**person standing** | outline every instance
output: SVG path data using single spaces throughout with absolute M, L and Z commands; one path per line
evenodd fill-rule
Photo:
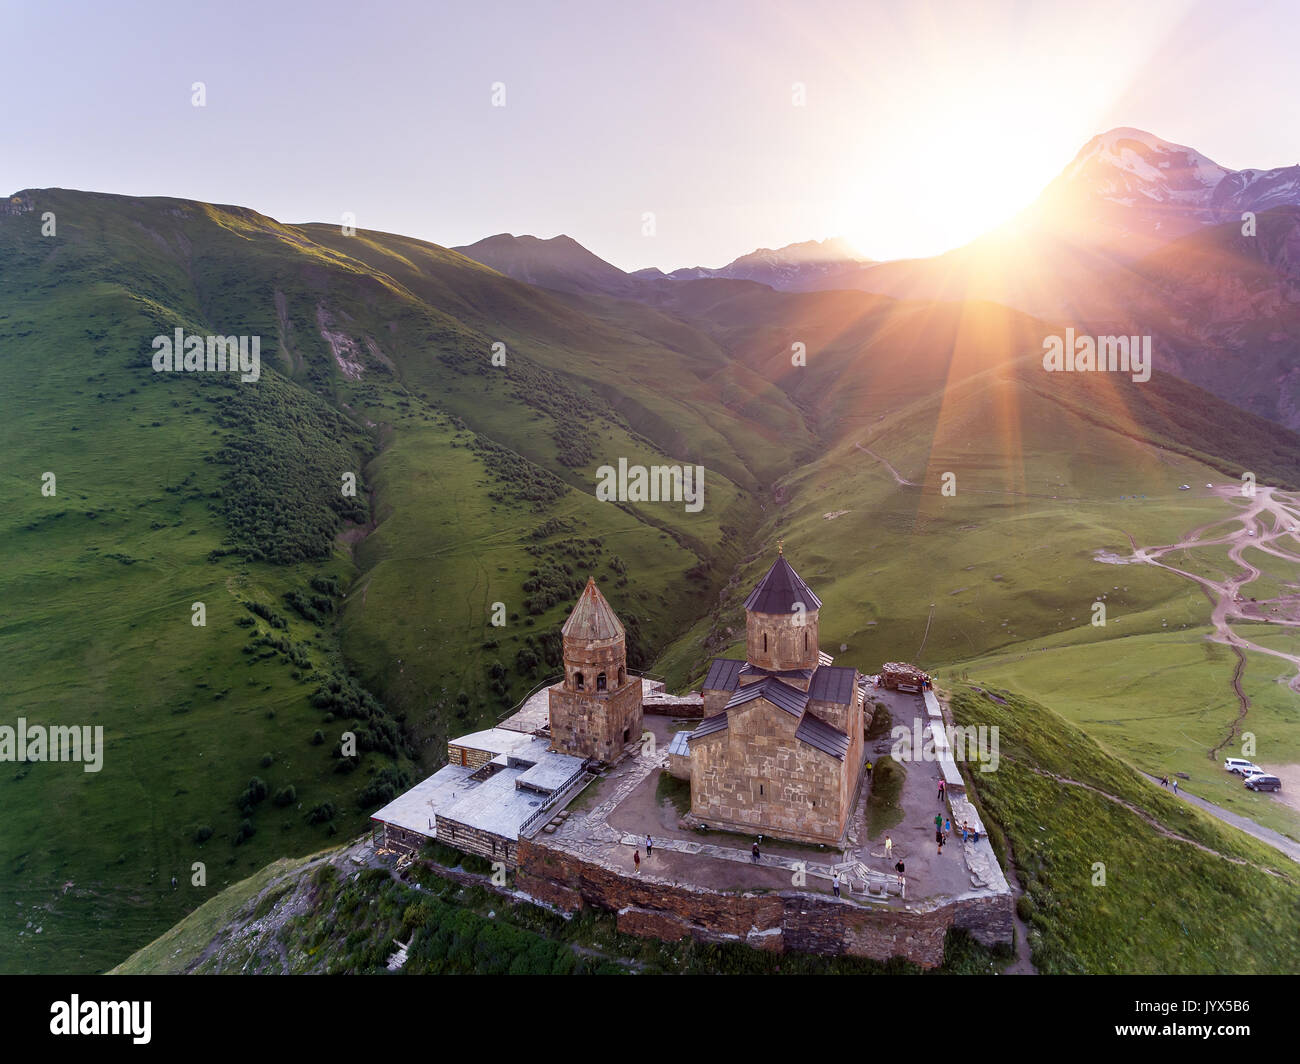
M 938 784 L 938 799 L 940 803 L 942 803 L 945 795 L 945 781 L 941 779 Z
M 838 899 L 840 896 L 840 875 L 838 870 L 836 870 L 833 875 L 832 883 L 834 896 Z
M 1178 792 L 1178 781 L 1175 776 L 1171 781 L 1173 794 L 1176 796 Z
M 934 821 L 936 832 L 940 831 L 942 826 L 942 814 L 936 814 Z
M 752 846 L 751 854 L 753 863 L 758 863 L 760 858 L 760 853 L 758 843 L 754 842 Z
M 647 834 L 646 838 L 647 858 L 652 855 L 652 850 L 653 844 L 651 836 Z
M 639 875 L 641 859 L 640 860 L 639 848 L 634 854 L 634 863 L 635 873 Z
M 943 831 L 946 836 L 951 830 L 951 823 L 950 818 L 945 818 L 943 822 Z
M 887 862 L 892 856 L 892 847 L 893 845 L 891 837 L 887 832 L 885 840 L 885 853 Z

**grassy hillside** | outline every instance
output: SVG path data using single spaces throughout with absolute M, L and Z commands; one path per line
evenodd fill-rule
M 364 235 L 347 244 L 357 257 L 245 209 L 48 190 L 30 194 L 0 220 L 0 360 L 7 552 L 0 637 L 5 715 L 38 723 L 103 725 L 107 749 L 100 774 L 65 765 L 17 765 L 0 780 L 6 815 L 0 971 L 95 970 L 272 857 L 310 851 L 340 828 L 356 829 L 387 792 L 439 763 L 441 735 L 488 722 L 559 665 L 554 629 L 590 571 L 627 619 L 639 661 L 696 614 L 730 564 L 729 530 L 747 524 L 758 461 L 738 454 L 713 426 L 759 440 L 724 411 L 709 419 L 677 411 L 663 388 L 624 381 L 622 361 L 687 360 L 639 338 L 617 347 L 612 329 L 443 249 L 421 245 L 414 272 L 383 251 L 399 280 L 364 261 L 383 243 Z M 706 460 L 706 508 L 692 515 L 680 504 L 602 504 L 592 498 L 595 466 L 622 456 L 647 463 Z M 257 383 L 151 370 L 152 338 L 175 331 L 261 337 L 261 375 Z M 599 396 L 612 388 L 679 427 L 657 444 L 653 417 L 640 430 Z M 337 757 L 344 730 L 358 734 L 359 757 Z M 491 343 L 507 343 L 507 366 L 490 366 Z M 490 606 L 505 603 L 506 627 L 490 626 Z M 41 214 L 56 214 L 57 236 L 41 236 Z M 206 626 L 191 625 L 193 604 L 203 603 Z M 749 487 L 734 486 L 718 468 L 731 467 Z M 343 474 L 356 477 L 356 496 L 342 494 Z M 55 473 L 54 495 L 42 495 L 43 473 Z M 661 593 L 686 582 L 690 595 Z M 206 885 L 191 884 L 200 861 Z
M 6 202 L 0 222 L 0 445 L 5 449 L 7 567 L 0 579 L 0 699 L 6 720 L 104 726 L 107 746 L 102 773 L 66 764 L 18 764 L 0 774 L 4 866 L 0 870 L 0 971 L 97 971 L 270 861 L 317 851 L 337 833 L 355 833 L 384 796 L 440 764 L 447 734 L 486 725 L 559 668 L 558 626 L 589 573 L 627 624 L 631 661 L 684 685 L 741 632 L 740 603 L 784 536 L 788 555 L 823 598 L 823 647 L 866 670 L 899 656 L 937 667 L 1016 651 L 1196 631 L 1209 608 L 1181 582 L 1148 567 L 1103 568 L 1094 552 L 1163 541 L 1225 515 L 1223 501 L 1176 489 L 1253 469 L 1263 482 L 1300 483 L 1298 438 L 1166 377 L 1141 386 L 1032 372 L 1044 325 L 1002 308 L 901 303 L 861 293 L 784 294 L 746 283 L 692 282 L 658 306 L 532 289 L 438 246 L 393 235 L 281 224 L 245 208 L 40 189 Z M 260 380 L 151 370 L 151 340 L 175 331 L 261 337 Z M 596 470 L 619 462 L 705 466 L 705 505 L 597 501 Z M 1103 632 L 1089 626 L 1089 603 L 1105 592 L 1115 623 Z M 358 756 L 340 757 L 343 732 L 357 735 Z M 806 344 L 808 366 L 791 366 L 792 343 Z M 57 236 L 41 235 L 43 212 L 56 214 Z M 1289 575 L 1269 561 L 1266 578 L 1281 586 Z M 940 494 L 944 473 L 956 474 L 956 495 Z
M 934 667 L 1053 637 L 1059 642 L 1091 642 L 1208 623 L 1209 601 L 1178 577 L 1143 566 L 1113 567 L 1096 561 L 1098 550 L 1128 552 L 1130 534 L 1140 543 L 1171 543 L 1192 527 L 1231 517 L 1231 507 L 1201 488 L 1207 482 L 1225 483 L 1222 468 L 1211 467 L 1186 441 L 1184 429 L 1160 421 L 1159 410 L 1180 400 L 1187 385 L 1157 377 L 1124 400 L 1146 400 L 1131 416 L 1107 407 L 1104 393 L 1092 404 L 1080 402 L 1080 386 L 1049 390 L 1032 374 L 1032 361 L 970 376 L 938 395 L 908 405 L 831 444 L 820 458 L 795 470 L 777 485 L 781 500 L 750 543 L 765 548 L 749 560 L 715 612 L 706 639 L 709 650 L 739 645 L 743 630 L 742 600 L 783 538 L 792 562 L 823 600 L 822 645 L 869 672 L 882 661 L 900 657 Z M 1273 453 L 1279 481 L 1295 476 L 1300 455 L 1295 436 L 1274 426 L 1262 435 L 1257 460 Z M 1226 440 L 1241 413 L 1199 392 L 1204 438 Z M 680 677 L 699 675 L 708 654 L 678 646 L 669 655 Z M 1090 605 L 1104 593 L 1113 622 L 1105 630 L 1092 627 Z
M 1272 849 L 1222 825 L 1146 780 L 1049 709 L 1001 690 L 994 699 L 963 686 L 954 693 L 952 708 L 958 724 L 998 726 L 1002 759 L 997 772 L 971 774 L 978 799 L 1009 841 L 1025 892 L 1018 909 L 1028 923 L 1034 964 L 1044 973 L 1280 973 L 1296 971 L 1300 951 L 1293 929 L 1300 914 L 1300 887 L 1293 862 Z

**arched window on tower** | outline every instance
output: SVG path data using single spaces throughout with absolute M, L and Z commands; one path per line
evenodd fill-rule
M 765 654 L 768 649 L 768 641 L 767 634 L 768 633 L 764 632 L 763 637 L 763 650 Z
M 607 690 L 607 683 L 606 674 L 603 672 L 598 674 L 597 679 L 597 684 L 596 688 L 598 692 Z
M 584 688 L 584 675 L 580 672 L 574 673 L 574 683 L 576 688 L 580 690 Z
M 805 645 L 804 647 L 805 653 L 809 648 L 809 637 L 807 632 L 805 632 L 805 636 L 804 641 Z

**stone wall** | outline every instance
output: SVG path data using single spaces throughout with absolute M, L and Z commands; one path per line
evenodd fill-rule
M 864 712 L 862 695 L 857 685 L 858 675 L 855 670 L 852 703 L 848 705 L 818 700 L 809 700 L 808 710 L 845 733 L 849 738 L 850 745 L 845 764 L 848 770 L 847 789 L 848 793 L 856 792 L 865 759 L 864 751 L 865 731 L 870 721 L 870 715 Z
M 689 781 L 691 776 L 691 756 L 671 753 L 668 756 L 668 773 L 678 779 Z
M 819 660 L 819 611 L 811 609 L 806 612 L 800 625 L 798 614 L 766 614 L 749 611 L 747 615 L 746 659 L 749 663 L 765 669 L 777 671 L 817 667 Z
M 549 715 L 553 748 L 559 752 L 585 758 L 590 756 L 612 764 L 627 743 L 640 741 L 643 724 L 641 679 L 635 677 L 618 689 L 599 693 L 592 691 L 570 691 L 562 683 L 549 688 Z
M 448 741 L 448 765 L 465 765 L 476 769 L 481 767 L 496 755 L 488 751 L 480 750 L 458 744 L 454 741 Z
M 700 719 L 705 715 L 704 706 L 701 701 L 660 701 L 643 698 L 642 705 L 643 713 L 647 715 L 663 716 L 681 719 Z M 722 702 L 725 707 L 726 696 Z M 729 692 L 723 694 L 729 697 Z
M 733 692 L 719 689 L 702 690 L 703 700 L 703 716 L 713 716 L 723 711 Z
M 384 848 L 407 852 L 418 852 L 423 845 L 430 839 L 426 836 L 414 831 L 384 822 L 383 827 Z
M 534 898 L 573 913 L 587 905 L 616 913 L 620 932 L 673 941 L 688 937 L 701 942 L 743 942 L 757 949 L 865 957 L 884 962 L 898 955 L 926 968 L 942 964 L 945 935 L 951 927 L 964 928 L 985 945 L 1012 941 L 1012 899 L 1010 894 L 959 899 L 921 912 L 876 908 L 805 892 L 724 894 L 680 884 L 666 884 L 626 875 L 537 841 L 520 840 L 517 885 Z
M 516 868 L 518 857 L 518 842 L 437 815 L 435 820 L 437 841 L 467 853 L 475 854 L 492 861 L 503 861 L 508 868 Z
M 836 844 L 844 831 L 850 793 L 850 773 L 842 761 L 794 738 L 798 720 L 761 697 L 728 711 L 728 727 L 691 743 L 691 815 L 707 824 L 749 832 L 761 832 L 793 840 Z

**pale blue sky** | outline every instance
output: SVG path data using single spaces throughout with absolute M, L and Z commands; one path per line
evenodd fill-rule
M 285 221 L 336 221 L 352 210 L 359 225 L 455 245 L 503 231 L 551 236 L 564 232 L 621 267 L 719 265 L 756 247 L 842 234 L 876 258 L 934 253 L 964 242 L 1029 202 L 1095 132 L 1127 124 L 1196 148 L 1226 167 L 1267 167 L 1300 162 L 1300 110 L 1293 101 L 1300 8 L 1295 2 L 1191 3 L 1186 0 L 1045 1 L 656 2 L 282 3 L 265 1 L 189 9 L 184 3 L 0 3 L 5 58 L 0 70 L 0 193 L 50 186 L 240 203 Z M 190 106 L 194 81 L 206 82 L 207 107 Z M 491 107 L 492 83 L 506 84 L 506 107 Z M 641 235 L 644 211 L 655 212 L 655 235 Z M 806 85 L 806 105 L 794 106 L 795 82 Z

